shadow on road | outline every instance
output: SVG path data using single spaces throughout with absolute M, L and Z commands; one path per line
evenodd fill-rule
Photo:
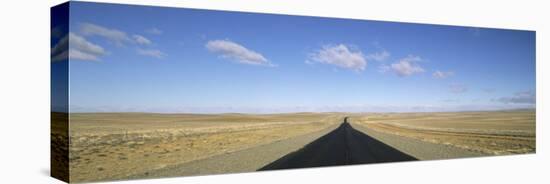
M 285 156 L 259 169 L 260 170 L 271 170 L 295 168 L 319 167 L 326 166 L 352 165 L 357 164 L 377 163 L 418 160 L 417 159 L 379 141 L 353 128 L 348 122 L 348 118 L 345 118 L 343 123 L 336 129 L 329 133 L 310 143 L 301 149 Z

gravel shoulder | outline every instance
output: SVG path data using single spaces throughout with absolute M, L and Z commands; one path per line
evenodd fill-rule
M 294 137 L 238 151 L 215 156 L 178 165 L 164 168 L 130 176 L 128 179 L 141 178 L 151 178 L 168 177 L 185 176 L 200 175 L 221 174 L 245 172 L 255 171 L 272 162 L 288 154 L 298 150 L 309 143 L 332 131 L 337 128 L 337 124 L 323 130 Z
M 238 151 L 228 153 L 190 162 L 133 175 L 126 179 L 169 177 L 188 176 L 220 174 L 250 172 L 255 171 L 289 154 L 297 151 L 312 142 L 335 130 L 338 126 L 334 125 L 322 130 L 294 137 Z M 426 142 L 411 138 L 401 136 L 378 132 L 357 124 L 351 123 L 353 128 L 374 138 L 379 141 L 413 157 L 420 160 L 434 160 L 445 159 L 490 156 L 484 153 L 471 151 L 447 145 L 437 144 Z
M 405 153 L 410 155 L 420 160 L 438 160 L 442 159 L 463 158 L 472 157 L 487 156 L 491 156 L 485 153 L 472 151 L 455 147 L 450 145 L 438 144 L 423 141 L 416 139 L 395 135 L 380 132 L 372 130 L 361 125 L 355 124 L 352 123 L 352 126 L 356 129 L 398 150 Z

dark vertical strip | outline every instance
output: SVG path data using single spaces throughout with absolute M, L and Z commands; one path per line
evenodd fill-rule
M 50 129 L 51 139 L 50 158 L 51 176 L 58 179 L 66 182 L 70 182 L 69 162 L 69 96 L 69 48 L 69 2 L 51 8 L 51 94 L 51 131 Z

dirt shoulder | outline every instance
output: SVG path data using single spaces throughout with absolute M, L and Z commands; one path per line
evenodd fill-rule
M 234 152 L 222 154 L 207 158 L 160 169 L 150 171 L 130 176 L 128 179 L 137 178 L 152 178 L 178 176 L 203 175 L 212 174 L 221 174 L 243 172 L 250 172 L 255 171 L 268 164 L 290 153 L 300 149 L 305 145 L 332 131 L 337 128 L 337 124 L 334 124 L 329 127 L 321 130 L 269 143 Z
M 147 175 L 148 172 L 158 170 L 212 157 L 228 154 L 287 139 L 320 131 L 333 125 L 334 119 L 342 119 L 337 115 L 312 115 L 306 114 L 258 116 L 240 115 L 227 115 L 223 117 L 209 116 L 172 115 L 156 115 L 149 119 L 150 114 L 143 120 L 139 118 L 146 115 L 108 114 L 90 115 L 86 114 L 75 117 L 78 121 L 71 122 L 71 145 L 70 159 L 71 181 L 79 182 L 125 179 L 142 174 Z M 220 122 L 213 118 L 222 119 L 230 119 L 226 122 Z M 257 152 L 255 157 L 263 157 L 262 152 Z
M 459 148 L 449 145 L 432 143 L 413 138 L 398 135 L 394 134 L 386 133 L 374 130 L 363 125 L 352 123 L 352 126 L 356 129 L 400 151 L 410 155 L 420 160 L 437 160 L 441 159 L 462 158 L 471 157 L 488 156 L 488 154 L 482 153 Z
M 376 131 L 397 135 L 437 144 L 447 145 L 475 152 L 479 152 L 488 155 L 503 155 L 514 154 L 535 153 L 535 137 L 528 135 L 519 135 L 499 133 L 495 132 L 491 133 L 482 133 L 474 132 L 456 131 L 424 129 L 402 127 L 390 124 L 378 123 L 373 123 L 366 126 Z

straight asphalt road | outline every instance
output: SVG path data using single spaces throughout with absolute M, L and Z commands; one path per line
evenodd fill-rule
M 446 145 L 430 143 L 410 138 L 377 132 L 355 124 L 351 125 L 347 118 L 339 125 L 332 126 L 324 130 L 266 144 L 230 153 L 222 154 L 208 158 L 171 166 L 129 176 L 124 179 L 141 178 L 150 178 L 214 174 L 220 174 L 242 172 L 249 172 L 257 170 L 269 170 L 331 166 L 407 161 L 473 157 L 484 156 L 482 154 Z
M 259 169 L 260 170 L 270 170 L 296 168 L 317 167 L 361 164 L 403 161 L 412 161 L 417 159 L 379 141 L 353 128 L 345 117 L 344 122 L 336 129 L 329 133 L 310 143 L 303 148 L 287 155 Z

